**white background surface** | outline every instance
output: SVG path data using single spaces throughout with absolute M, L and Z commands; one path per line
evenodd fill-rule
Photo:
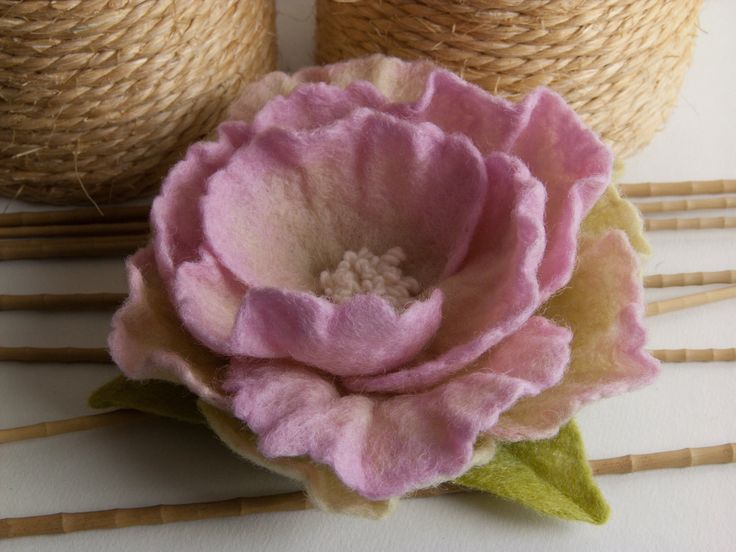
M 251 517 L 0 542 L 0 551 L 213 550 L 445 550 L 736 550 L 736 464 L 598 478 L 614 512 L 607 526 L 597 527 L 546 519 L 507 502 L 484 496 L 457 496 L 403 502 L 393 517 L 380 523 L 310 512 L 270 514 Z M 293 490 L 290 482 L 248 466 L 218 444 L 206 430 L 161 421 L 153 424 L 99 430 L 0 446 L 0 517 L 154 504 L 201 501 Z M 706 0 L 694 61 L 676 109 L 666 127 L 645 151 L 628 162 L 624 181 L 658 181 L 736 177 L 736 1 Z M 595 458 L 736 441 L 736 368 L 733 363 L 666 365 L 658 382 L 645 390 L 596 404 L 580 413 L 579 420 L 590 457 Z M 113 368 L 93 365 L 55 366 L 4 363 L 0 367 L 0 428 L 84 414 L 87 393 L 114 375 Z M 126 285 L 120 260 L 95 261 L 4 262 L 0 266 L 0 293 L 123 291 Z M 4 345 L 50 345 L 103 346 L 107 331 L 108 315 L 0 313 L 0 342 Z M 651 233 L 655 252 L 646 272 L 659 273 L 736 268 L 736 230 Z M 736 347 L 735 300 L 649 319 L 651 348 Z M 312 3 L 301 0 L 279 1 L 282 66 L 292 70 L 311 62 Z M 650 300 L 696 290 L 681 288 L 648 293 Z M 28 208 L 16 202 L 9 210 Z

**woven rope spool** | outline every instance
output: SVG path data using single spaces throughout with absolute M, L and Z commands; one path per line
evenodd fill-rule
M 537 86 L 548 86 L 562 94 L 575 110 L 612 145 L 617 155 L 624 157 L 640 150 L 663 125 L 676 100 L 692 52 L 701 0 L 678 0 L 670 2 L 659 0 L 380 0 L 317 0 L 317 56 L 320 63 L 328 63 L 379 52 L 407 59 L 429 58 L 488 90 L 516 100 Z
M 0 0 L 0 191 L 2 195 L 55 204 L 95 202 L 109 203 L 154 193 L 164 173 L 187 145 L 211 131 L 243 84 L 274 68 L 276 59 L 273 0 L 184 0 Z

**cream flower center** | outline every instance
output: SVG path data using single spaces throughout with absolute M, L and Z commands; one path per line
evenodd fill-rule
M 321 272 L 319 279 L 320 293 L 336 303 L 341 303 L 358 294 L 373 294 L 381 296 L 392 304 L 397 310 L 401 310 L 416 297 L 420 290 L 418 280 L 404 275 L 398 265 L 407 258 L 401 247 L 393 247 L 379 257 L 365 247 L 357 252 L 349 250 L 344 253 L 342 259 L 333 271 L 325 270 Z

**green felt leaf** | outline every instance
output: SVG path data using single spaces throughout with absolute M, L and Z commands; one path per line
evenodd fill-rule
M 584 452 L 581 436 L 573 421 L 562 428 L 556 437 L 548 440 L 503 444 L 499 445 L 494 459 L 488 464 L 473 468 L 454 482 L 466 487 L 487 492 L 519 503 L 544 514 L 565 519 L 584 521 L 595 524 L 603 524 L 608 520 L 610 510 L 595 482 Z
M 191 393 L 183 386 L 159 380 L 151 380 L 135 381 L 119 376 L 98 389 L 89 397 L 88 402 L 91 407 L 100 409 L 113 408 L 127 408 L 191 423 L 205 423 L 202 415 L 199 411 L 196 404 L 196 396 Z

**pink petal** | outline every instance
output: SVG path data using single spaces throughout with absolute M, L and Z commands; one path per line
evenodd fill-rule
M 218 372 L 224 361 L 203 348 L 183 330 L 170 302 L 162 280 L 158 273 L 152 249 L 148 246 L 128 259 L 127 266 L 130 294 L 128 299 L 113 317 L 109 345 L 112 358 L 127 377 L 137 380 L 148 379 L 161 379 L 183 384 L 204 400 L 220 407 L 227 407 L 228 401 L 220 390 Z
M 464 257 L 485 196 L 487 183 L 483 164 L 476 149 L 463 137 L 447 136 L 431 124 L 413 125 L 370 110 L 360 110 L 334 124 L 310 132 L 289 132 L 271 128 L 234 153 L 227 167 L 210 178 L 208 193 L 203 200 L 204 227 L 207 239 L 219 261 L 244 283 L 254 287 L 275 287 L 314 291 L 320 271 L 334 269 L 347 249 L 356 251 L 364 247 L 379 255 L 396 246 L 401 246 L 409 258 L 401 268 L 426 288 L 453 271 Z
M 247 126 L 240 123 L 229 122 L 221 125 L 218 129 L 218 139 L 214 142 L 199 142 L 190 147 L 184 159 L 175 165 L 164 180 L 160 193 L 153 203 L 151 217 L 157 261 L 162 275 L 166 279 L 172 277 L 176 267 L 183 262 L 196 259 L 202 242 L 202 230 L 199 201 L 205 190 L 208 177 L 226 164 L 235 149 L 250 140 L 252 133 Z
M 604 191 L 610 181 L 613 161 L 612 151 L 581 120 L 560 96 L 548 89 L 540 88 L 525 98 L 521 105 L 526 123 L 521 129 L 510 150 L 527 164 L 532 174 L 544 183 L 548 194 L 548 201 L 545 222 L 547 234 L 547 249 L 539 271 L 539 278 L 543 300 L 547 298 L 567 283 L 574 268 L 577 236 L 581 221 Z
M 396 372 L 369 377 L 347 378 L 343 382 L 349 389 L 368 392 L 398 392 L 425 387 L 460 370 L 494 345 L 521 327 L 540 305 L 536 274 L 545 246 L 543 219 L 545 197 L 544 188 L 517 159 L 497 152 L 486 159 L 486 168 L 490 185 L 482 215 L 463 265 L 454 275 L 441 282 L 440 288 L 445 294 L 442 325 L 423 360 L 412 366 Z
M 384 499 L 455 477 L 464 472 L 471 464 L 474 444 L 479 435 L 494 425 L 500 414 L 522 397 L 536 394 L 558 381 L 569 358 L 569 332 L 537 318 L 532 324 L 539 330 L 510 338 L 479 361 L 472 371 L 424 393 L 382 398 L 357 395 L 341 396 L 334 384 L 306 368 L 275 362 L 260 367 L 234 360 L 224 387 L 234 395 L 233 411 L 259 436 L 259 449 L 267 458 L 307 456 L 317 462 L 329 465 L 346 485 L 369 499 Z
M 549 89 L 539 88 L 515 105 L 492 95 L 444 70 L 437 69 L 429 76 L 424 94 L 416 103 L 392 106 L 388 111 L 413 121 L 430 121 L 448 132 L 457 132 L 468 136 L 484 155 L 500 150 L 518 156 L 544 185 L 548 195 L 546 219 L 547 248 L 539 273 L 542 298 L 546 299 L 568 281 L 574 264 L 576 238 L 580 223 L 611 180 L 612 153 L 565 102 L 561 97 Z
M 307 130 L 330 124 L 347 116 L 360 107 L 379 109 L 387 102 L 371 84 L 364 82 L 355 82 L 345 89 L 321 83 L 299 85 L 288 97 L 278 96 L 271 101 L 255 116 L 253 127 L 256 132 L 261 132 L 271 127 L 275 127 L 291 130 Z
M 658 362 L 644 349 L 646 338 L 643 320 L 643 292 L 639 276 L 638 258 L 623 232 L 616 230 L 595 238 L 585 237 L 581 242 L 577 267 L 569 286 L 553 298 L 544 309 L 546 315 L 571 328 L 573 332 L 573 356 L 570 368 L 560 384 L 533 398 L 522 400 L 504 415 L 490 433 L 500 439 L 513 441 L 549 438 L 584 405 L 590 402 L 638 388 L 651 382 L 658 373 Z
M 185 262 L 177 268 L 174 279 L 173 295 L 178 315 L 191 334 L 210 349 L 220 354 L 226 355 L 231 353 L 230 340 L 238 311 L 246 292 L 246 287 L 238 281 L 223 268 L 206 249 L 201 249 L 198 260 Z
M 266 288 L 253 288 L 246 295 L 234 329 L 232 347 L 233 354 L 264 358 L 292 358 L 336 375 L 356 375 L 382 372 L 411 360 L 435 333 L 441 321 L 442 293 L 436 289 L 428 299 L 413 303 L 399 315 L 387 301 L 376 295 L 357 295 L 339 306 L 313 294 Z
M 520 105 L 514 104 L 498 96 L 491 95 L 481 88 L 466 81 L 444 69 L 436 69 L 428 75 L 425 89 L 421 97 L 414 103 L 395 104 L 387 108 L 392 114 L 418 122 L 431 122 L 449 133 L 459 133 L 469 137 L 482 153 L 486 155 L 496 151 L 507 152 L 526 121 L 524 110 Z

